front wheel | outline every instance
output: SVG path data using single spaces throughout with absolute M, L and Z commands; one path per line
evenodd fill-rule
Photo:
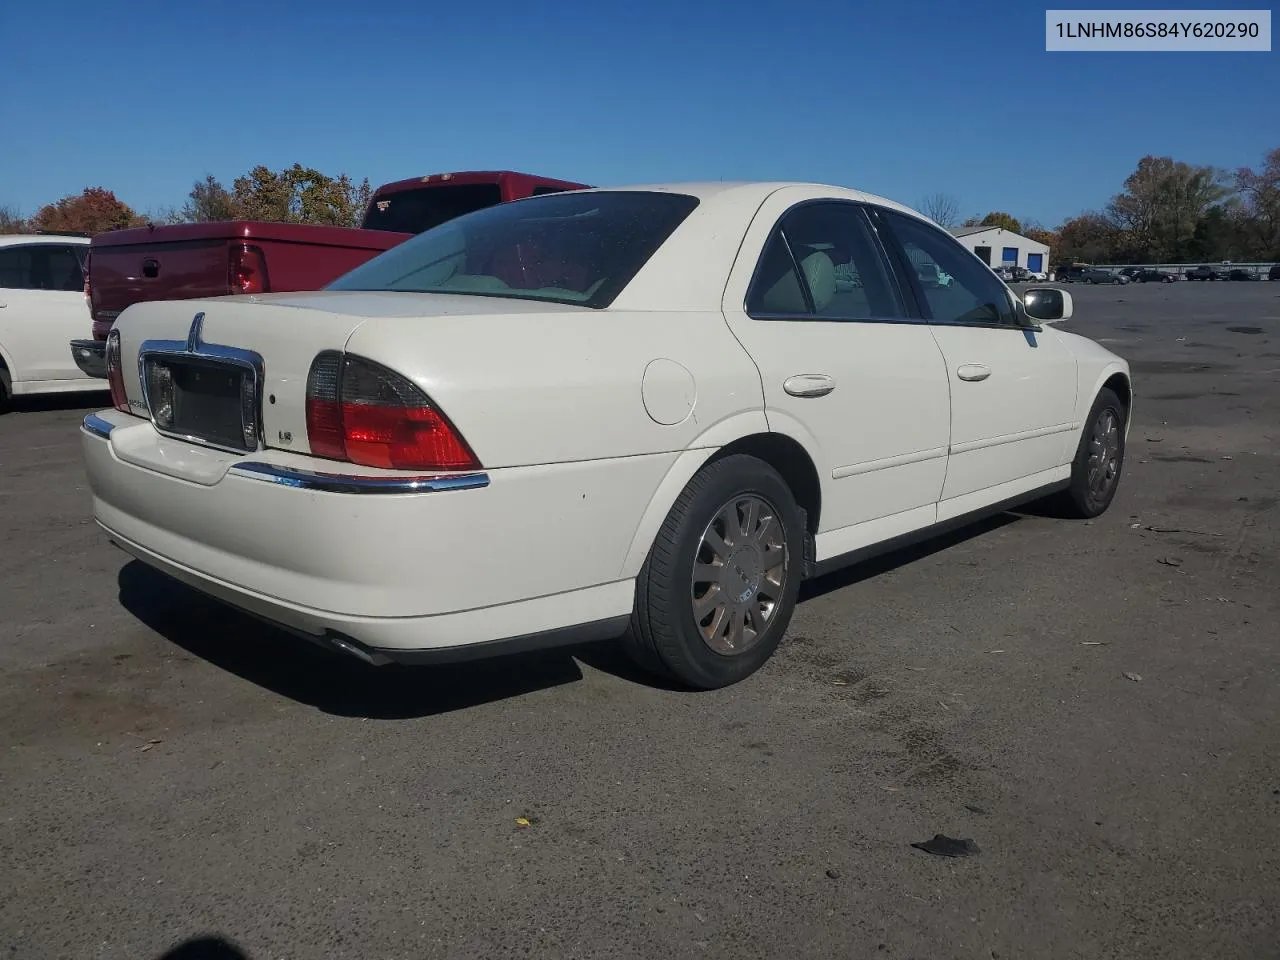
M 759 669 L 772 656 L 789 624 L 797 600 L 802 572 L 804 518 L 787 484 L 769 464 L 747 455 L 732 455 L 705 466 L 681 493 L 661 528 L 638 577 L 632 621 L 625 639 L 629 654 L 644 668 L 667 675 L 695 689 L 712 689 L 736 683 Z
M 1114 498 L 1123 468 L 1127 411 L 1117 395 L 1110 388 L 1103 388 L 1095 400 L 1073 461 L 1069 485 L 1059 500 L 1067 515 L 1079 519 L 1091 519 L 1105 512 Z

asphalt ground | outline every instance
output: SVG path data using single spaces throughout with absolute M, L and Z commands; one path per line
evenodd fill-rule
M 1071 287 L 1078 314 L 1064 327 L 1099 339 L 1132 361 L 1138 397 L 1124 478 L 1110 512 L 1085 524 L 1024 511 L 811 583 L 779 654 L 748 682 L 714 693 L 679 692 L 646 681 L 608 646 L 447 668 L 373 668 L 317 650 L 193 594 L 114 551 L 92 523 L 78 449 L 77 421 L 100 397 L 27 405 L 0 418 L 0 953 L 5 958 L 153 958 L 201 936 L 213 957 L 290 958 L 507 957 L 1263 958 L 1280 956 L 1280 531 L 1280 282 Z M 977 856 L 944 859 L 910 846 L 937 833 L 975 841 Z

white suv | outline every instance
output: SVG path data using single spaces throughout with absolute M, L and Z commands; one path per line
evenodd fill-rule
M 0 410 L 12 396 L 105 389 L 103 381 L 86 375 L 77 367 L 68 341 L 85 335 L 91 323 L 84 293 L 84 265 L 91 243 L 87 237 L 37 234 L 0 236 Z

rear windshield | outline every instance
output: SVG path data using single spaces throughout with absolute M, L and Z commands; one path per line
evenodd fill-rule
M 363 226 L 367 229 L 407 233 L 421 233 L 461 215 L 494 205 L 502 201 L 501 187 L 496 183 L 432 185 L 409 190 L 397 191 L 375 198 L 366 214 Z
M 697 198 L 680 194 L 638 191 L 570 192 L 500 204 L 460 217 L 401 244 L 332 282 L 327 290 L 443 293 L 542 300 L 598 308 L 608 306 L 697 204 Z

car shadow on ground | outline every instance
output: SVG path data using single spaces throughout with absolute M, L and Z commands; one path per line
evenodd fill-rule
M 249 955 L 231 942 L 219 936 L 205 936 L 188 940 L 168 950 L 155 960 L 249 960 Z
M 802 585 L 799 598 L 801 603 L 876 577 L 948 549 L 1018 521 L 1021 516 L 1010 512 L 1002 512 L 973 522 L 957 529 L 878 555 L 826 575 L 809 580 Z
M 691 692 L 634 664 L 617 640 L 454 664 L 372 667 L 353 657 L 332 652 L 225 605 L 134 559 L 120 570 L 118 581 L 120 603 L 138 620 L 176 646 L 224 670 L 278 694 L 334 715 L 381 719 L 422 718 L 518 696 L 582 680 L 580 663 L 623 680 L 673 692 Z M 850 567 L 804 583 L 799 597 L 802 603 L 883 574 L 1017 521 L 1013 513 L 1001 513 L 948 533 L 860 562 Z
M 103 389 L 71 393 L 45 394 L 10 397 L 5 405 L 0 402 L 0 413 L 53 412 L 80 410 L 92 411 L 110 406 L 110 392 L 105 388 L 105 380 Z
M 233 609 L 135 560 L 125 565 L 118 575 L 119 601 L 134 617 L 173 644 L 226 671 L 276 693 L 334 715 L 379 719 L 422 718 L 517 696 L 580 680 L 583 676 L 570 647 L 466 663 L 429 666 L 371 666 L 351 656 L 335 653 Z

